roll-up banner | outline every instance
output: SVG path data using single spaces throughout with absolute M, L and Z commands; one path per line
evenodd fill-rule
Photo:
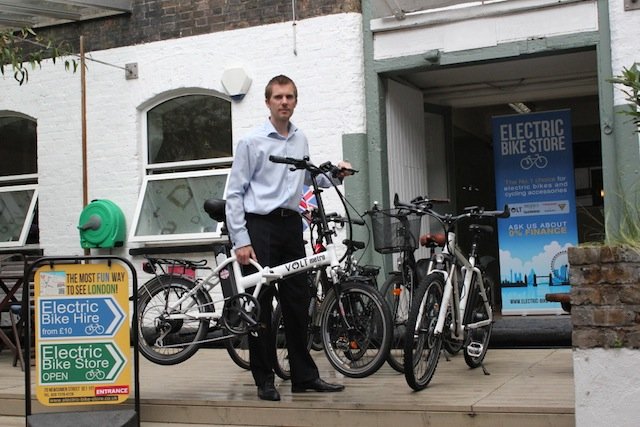
M 560 110 L 544 112 L 493 117 L 493 130 L 497 207 L 509 205 L 511 217 L 497 222 L 500 258 L 500 277 L 502 292 L 502 314 L 546 314 L 563 313 L 559 303 L 546 301 L 545 297 L 547 293 L 569 292 L 567 248 L 578 243 L 572 146 L 571 110 Z

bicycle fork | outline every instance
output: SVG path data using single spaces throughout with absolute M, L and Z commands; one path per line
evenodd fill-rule
M 459 318 L 464 320 L 462 327 L 469 330 L 471 335 L 474 330 L 488 325 L 493 322 L 493 316 L 491 307 L 484 283 L 482 273 L 478 267 L 470 266 L 472 272 L 470 274 L 463 266 L 463 273 L 469 277 L 469 287 L 465 288 L 469 290 L 469 294 L 471 293 L 471 281 L 472 277 L 476 277 L 476 281 L 475 286 L 477 286 L 478 293 L 473 295 L 469 295 L 465 304 L 470 306 L 469 309 L 473 309 L 477 300 L 478 296 L 482 299 L 482 303 L 486 317 L 485 319 L 479 318 L 470 318 L 470 313 L 467 320 L 463 315 Z M 467 351 L 470 356 L 475 357 L 481 356 L 484 350 L 482 343 L 475 341 L 471 339 L 467 347 Z M 482 315 L 481 313 L 475 313 L 475 317 Z

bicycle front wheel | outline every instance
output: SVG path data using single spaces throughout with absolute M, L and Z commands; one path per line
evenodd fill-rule
M 196 286 L 194 282 L 183 277 L 167 275 L 161 275 L 152 279 L 139 291 L 138 306 L 138 323 L 139 349 L 141 354 L 151 362 L 162 365 L 171 365 L 183 362 L 195 354 L 200 345 L 199 341 L 203 340 L 207 333 L 210 320 L 197 318 L 197 314 L 213 311 L 213 306 L 205 293 L 200 291 L 194 293 L 176 307 L 173 305 Z M 169 315 L 181 316 L 179 319 L 169 317 Z
M 435 329 L 442 299 L 444 284 L 444 277 L 439 273 L 432 273 L 424 278 L 414 295 L 414 301 L 409 316 L 405 341 L 404 357 L 405 377 L 408 384 L 411 388 L 417 391 L 424 389 L 430 382 L 435 372 L 439 360 L 442 343 L 442 334 L 435 335 Z
M 464 349 L 464 355 L 465 361 L 470 368 L 477 368 L 482 364 L 489 346 L 493 323 L 490 323 L 486 325 L 478 328 L 468 329 Z M 470 313 L 465 313 L 465 315 L 470 314 L 470 318 L 465 323 L 470 323 L 479 322 L 490 318 L 490 314 L 487 310 L 481 295 L 479 286 L 472 286 L 473 292 L 470 303 L 471 311 Z M 493 290 L 494 288 L 492 280 L 488 277 L 484 275 L 483 280 L 484 286 L 489 305 L 489 310 L 493 309 Z
M 382 287 L 382 294 L 389 307 L 393 326 L 393 331 L 389 353 L 387 357 L 387 363 L 395 370 L 401 373 L 404 373 L 404 340 L 406 328 L 411 302 L 411 293 L 412 283 L 404 283 L 402 276 L 399 274 L 394 274 L 386 280 Z
M 288 354 L 288 349 L 286 343 L 286 339 L 281 305 L 279 303 L 273 312 L 272 329 L 275 341 L 275 345 L 271 347 L 275 351 L 274 356 L 274 371 L 281 379 L 286 380 L 290 379 L 291 375 Z
M 246 370 L 250 370 L 249 348 L 248 343 L 248 337 L 247 333 L 242 335 L 234 336 L 228 339 L 225 343 L 227 351 L 230 357 L 235 364 L 241 368 Z
M 389 309 L 379 291 L 370 285 L 355 281 L 340 283 L 341 291 L 339 297 L 333 288 L 328 292 L 321 308 L 321 332 L 324 349 L 330 363 L 335 369 L 347 377 L 360 378 L 370 375 L 377 371 L 384 362 L 388 353 L 392 334 L 391 319 Z

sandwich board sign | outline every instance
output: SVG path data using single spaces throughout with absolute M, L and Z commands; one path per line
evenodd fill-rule
M 58 264 L 41 266 L 35 274 L 34 302 L 35 306 L 36 368 L 36 396 L 39 402 L 47 406 L 121 403 L 128 399 L 131 390 L 130 333 L 129 328 L 128 301 L 129 287 L 127 270 L 117 263 L 97 263 L 93 264 Z

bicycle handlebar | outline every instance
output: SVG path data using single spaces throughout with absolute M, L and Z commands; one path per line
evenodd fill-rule
M 297 159 L 289 157 L 285 157 L 270 155 L 269 160 L 275 163 L 279 163 L 292 165 L 294 170 L 297 169 L 303 169 L 311 171 L 318 171 L 318 173 L 331 173 L 333 178 L 337 178 L 342 171 L 353 175 L 359 171 L 351 168 L 339 167 L 328 161 L 317 166 L 310 162 L 308 156 L 306 156 L 302 159 Z
M 446 223 L 452 224 L 463 218 L 506 218 L 510 217 L 510 213 L 508 205 L 506 203 L 503 210 L 496 210 L 488 211 L 481 207 L 475 206 L 464 208 L 465 212 L 459 215 L 441 214 L 430 209 L 428 214 Z
M 408 203 L 400 201 L 397 192 L 394 196 L 394 206 L 408 209 L 413 212 L 420 215 L 428 214 L 432 208 L 434 204 L 443 204 L 450 203 L 450 199 L 434 199 L 426 197 L 420 196 L 416 197 Z
M 421 215 L 427 214 L 445 222 L 453 223 L 463 218 L 480 218 L 485 217 L 506 218 L 510 217 L 509 205 L 505 204 L 503 210 L 493 210 L 489 211 L 484 209 L 484 207 L 474 206 L 464 208 L 464 213 L 458 215 L 446 214 L 441 214 L 433 210 L 433 204 L 438 203 L 449 203 L 448 199 L 430 199 L 420 196 L 414 199 L 409 203 L 401 202 L 397 194 L 394 196 L 394 206 L 407 209 L 414 213 Z
M 331 222 L 338 223 L 342 225 L 344 225 L 344 223 L 349 223 L 362 226 L 363 225 L 365 225 L 365 223 L 362 219 L 356 218 L 352 218 L 350 219 L 346 217 L 338 215 L 337 213 L 328 213 L 330 214 L 326 214 L 326 219 Z

